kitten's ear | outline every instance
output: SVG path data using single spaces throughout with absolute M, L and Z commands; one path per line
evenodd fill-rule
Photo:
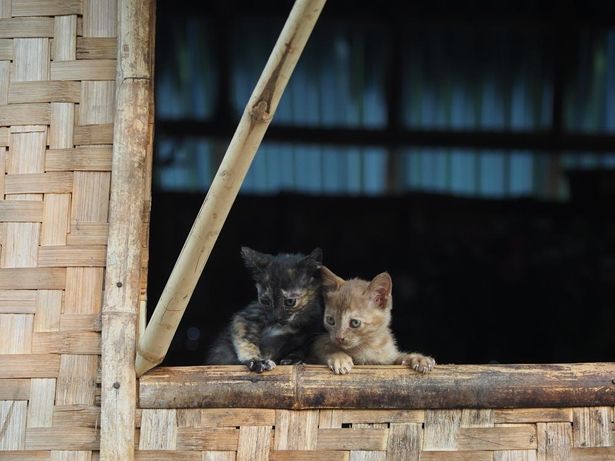
M 318 271 L 322 266 L 322 251 L 320 248 L 316 248 L 308 255 L 304 256 L 300 263 L 302 266 L 307 268 L 312 271 Z
M 317 247 L 307 256 L 312 259 L 319 264 L 322 264 L 323 254 L 322 249 L 318 247 Z
M 386 271 L 374 277 L 368 286 L 367 291 L 374 302 L 379 308 L 384 309 L 390 305 L 389 301 L 392 289 L 392 280 L 390 276 Z
M 321 272 L 323 287 L 328 291 L 332 291 L 337 289 L 346 282 L 341 278 L 336 275 L 329 269 L 325 266 L 321 266 Z
M 241 255 L 247 268 L 258 271 L 265 269 L 271 261 L 272 256 L 267 254 L 261 253 L 247 247 L 241 247 Z

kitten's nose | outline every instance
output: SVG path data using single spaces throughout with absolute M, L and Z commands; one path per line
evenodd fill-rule
M 340 336 L 336 336 L 336 341 L 340 344 L 342 344 L 345 340 L 345 338 Z

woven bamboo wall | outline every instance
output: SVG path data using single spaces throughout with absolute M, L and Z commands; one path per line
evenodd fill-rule
M 286 460 L 291 461 L 323 460 L 375 461 L 393 460 L 408 461 L 543 461 L 549 460 L 600 461 L 615 460 L 615 439 L 613 435 L 613 407 L 593 407 L 589 408 L 486 410 L 306 410 L 302 411 L 259 409 L 147 409 L 138 413 L 137 423 L 140 427 L 139 446 L 136 456 L 137 460 L 230 461 Z
M 101 311 L 108 224 L 116 69 L 117 0 L 0 0 L 0 280 L 0 460 L 29 459 L 61 461 L 89 461 L 99 446 L 100 356 Z

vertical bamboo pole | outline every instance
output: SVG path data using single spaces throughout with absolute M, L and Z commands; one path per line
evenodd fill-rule
M 163 360 L 194 289 L 260 143 L 273 116 L 288 81 L 326 0 L 297 0 L 288 18 L 244 111 L 243 115 L 171 274 L 144 334 L 140 339 L 137 350 L 136 369 L 138 377 L 158 364 Z
M 118 44 L 116 88 L 116 108 L 114 123 L 111 192 L 109 214 L 109 229 L 102 325 L 101 433 L 100 458 L 104 461 L 132 461 L 134 457 L 134 446 L 136 395 L 135 357 L 137 321 L 141 289 L 142 252 L 146 250 L 143 217 L 149 213 L 150 171 L 153 125 L 153 84 L 154 0 L 118 0 Z

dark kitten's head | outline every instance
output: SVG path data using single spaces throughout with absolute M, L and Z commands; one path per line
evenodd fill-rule
M 316 248 L 309 255 L 297 254 L 286 254 L 272 255 L 261 253 L 246 247 L 242 247 L 241 252 L 246 266 L 251 272 L 258 291 L 258 302 L 273 322 L 286 323 L 293 320 L 304 312 L 319 304 L 321 293 L 321 280 L 322 252 L 320 248 Z

